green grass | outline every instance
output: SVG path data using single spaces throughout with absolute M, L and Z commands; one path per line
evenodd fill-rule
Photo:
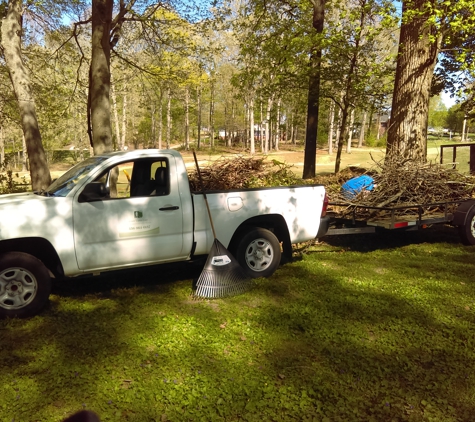
M 57 421 L 82 408 L 95 410 L 103 421 L 424 421 L 470 421 L 475 413 L 475 323 L 474 248 L 460 245 L 453 228 L 434 228 L 416 233 L 328 237 L 323 244 L 301 245 L 293 263 L 281 267 L 271 279 L 258 279 L 250 292 L 234 298 L 211 300 L 192 300 L 190 294 L 192 280 L 200 275 L 200 267 L 192 265 L 169 266 L 111 274 L 106 277 L 69 280 L 55 287 L 49 308 L 31 320 L 0 320 L 1 399 L 0 421 Z

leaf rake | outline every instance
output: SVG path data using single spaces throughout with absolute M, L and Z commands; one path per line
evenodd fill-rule
M 206 194 L 203 188 L 203 182 L 195 151 L 193 151 L 193 155 L 195 161 L 203 195 L 209 218 L 214 240 L 205 265 L 197 281 L 193 285 L 193 294 L 195 297 L 210 298 L 216 298 L 233 296 L 241 294 L 249 290 L 252 284 L 250 277 L 247 276 L 238 262 L 217 238 L 209 206 Z

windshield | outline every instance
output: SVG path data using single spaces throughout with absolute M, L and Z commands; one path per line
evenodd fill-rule
M 76 186 L 77 182 L 86 176 L 103 161 L 108 157 L 91 157 L 76 165 L 70 169 L 51 184 L 44 193 L 47 195 L 64 197 Z

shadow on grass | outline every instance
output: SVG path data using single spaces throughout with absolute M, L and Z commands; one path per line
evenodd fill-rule
M 89 275 L 72 278 L 68 278 L 55 282 L 52 293 L 59 296 L 70 297 L 75 297 L 90 294 L 97 294 L 110 295 L 113 290 L 137 287 L 147 290 L 153 289 L 169 290 L 175 282 L 195 279 L 199 277 L 203 264 L 200 262 L 181 262 L 153 266 L 106 272 L 96 276 Z
M 451 297 L 450 291 L 463 291 L 474 306 L 475 288 L 471 268 L 457 274 L 464 267 L 473 266 L 463 249 L 448 252 L 447 260 L 439 260 L 437 254 L 431 258 L 432 267 L 425 267 L 420 254 L 404 257 L 386 265 L 384 269 L 390 280 L 383 288 L 362 287 L 357 280 L 362 277 L 371 278 L 371 273 L 362 274 L 351 270 L 352 263 L 357 267 L 360 259 L 369 259 L 358 254 L 328 253 L 324 254 L 328 260 L 339 258 L 347 267 L 347 273 L 338 273 L 341 267 L 331 273 L 324 268 L 310 272 L 304 261 L 280 269 L 278 285 L 262 287 L 262 293 L 276 297 L 276 305 L 260 315 L 261 324 L 287 340 L 277 345 L 269 362 L 278 373 L 307 387 L 315 401 L 325 409 L 330 420 L 448 420 L 469 421 L 475 409 L 473 401 L 473 374 L 475 367 L 475 356 L 470 345 L 475 341 L 475 317 L 471 308 L 459 302 L 460 296 Z M 421 269 L 435 274 L 434 285 L 421 283 Z M 409 243 L 393 239 L 382 244 L 400 247 Z M 307 280 L 306 285 L 297 289 L 290 287 L 294 280 Z M 401 275 L 400 267 L 405 266 L 410 270 Z M 397 290 L 407 290 L 406 295 L 395 294 Z M 279 299 L 287 289 L 285 302 Z M 420 243 L 431 243 L 424 236 Z M 351 250 L 361 251 L 357 243 Z M 453 245 L 445 240 L 449 250 Z M 443 289 L 438 280 L 444 280 Z M 342 246 L 338 241 L 332 245 Z M 322 259 L 317 253 L 312 256 Z
M 423 265 L 424 251 L 406 253 L 403 261 L 389 250 L 359 250 L 359 239 L 349 252 L 313 253 L 301 260 L 284 266 L 270 279 L 257 279 L 253 290 L 239 297 L 209 301 L 190 300 L 191 280 L 199 276 L 202 267 L 182 264 L 107 274 L 98 278 L 71 279 L 55 287 L 53 304 L 45 313 L 30 320 L 0 321 L 0 364 L 9 370 L 0 375 L 6 407 L 0 407 L 0 419 L 60 421 L 59 417 L 83 408 L 92 408 L 105 420 L 320 420 L 369 421 L 399 420 L 418 421 L 431 420 L 468 421 L 475 411 L 472 399 L 475 370 L 473 312 L 464 308 L 464 297 L 474 297 L 475 292 L 470 270 L 461 271 L 470 254 L 446 240 L 449 264 L 439 257 L 428 257 L 427 268 Z M 362 259 L 384 259 L 384 269 L 378 266 L 358 268 Z M 421 271 L 435 273 L 434 285 L 421 282 Z M 391 248 L 405 247 L 414 243 L 396 241 Z M 401 264 L 410 269 L 401 276 Z M 421 243 L 431 243 L 423 237 Z M 332 245 L 345 249 L 337 242 Z

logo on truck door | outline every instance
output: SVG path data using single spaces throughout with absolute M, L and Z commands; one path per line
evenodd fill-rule
M 160 232 L 160 227 L 152 227 L 152 222 L 148 219 L 143 217 L 143 211 L 134 211 L 134 219 L 123 222 L 119 228 L 119 238 L 136 237 L 141 237 L 158 235 Z

